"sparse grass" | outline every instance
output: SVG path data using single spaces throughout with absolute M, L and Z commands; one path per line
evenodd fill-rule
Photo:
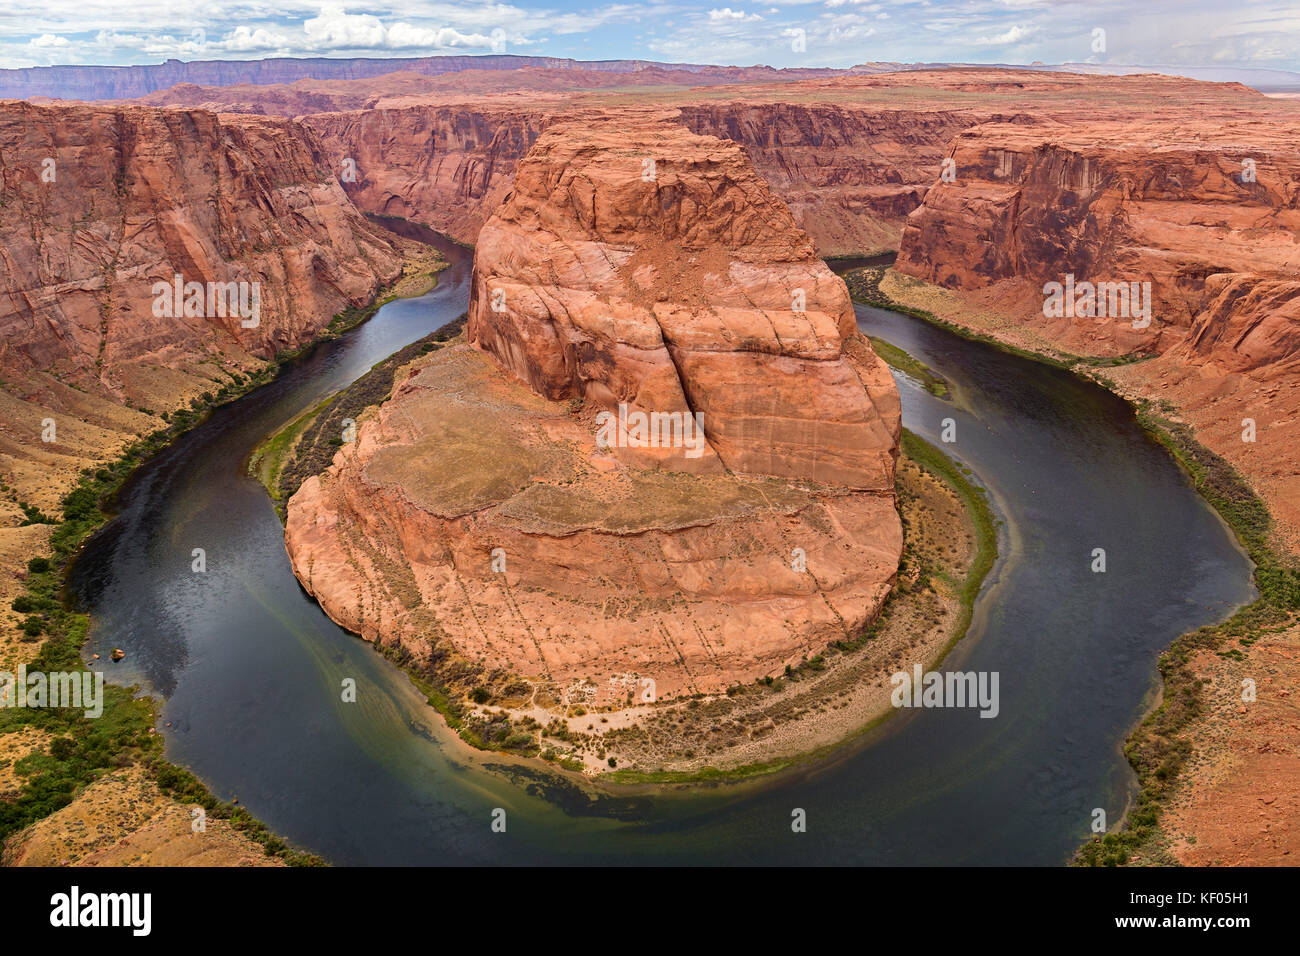
M 1266 506 L 1232 465 L 1199 443 L 1188 426 L 1163 417 L 1151 403 L 1142 403 L 1137 414 L 1142 426 L 1173 455 L 1195 486 L 1230 526 L 1256 566 L 1254 578 L 1260 596 L 1221 624 L 1203 627 L 1178 638 L 1158 660 L 1163 686 L 1161 702 L 1128 737 L 1124 753 L 1139 777 L 1139 792 L 1120 830 L 1090 839 L 1078 851 L 1074 861 L 1080 865 L 1124 865 L 1139 854 L 1148 862 L 1173 862 L 1164 850 L 1159 818 L 1193 749 L 1184 732 L 1206 711 L 1203 683 L 1192 670 L 1191 659 L 1199 651 L 1208 650 L 1237 660 L 1244 656 L 1238 647 L 1222 650 L 1231 640 L 1249 648 L 1262 634 L 1283 630 L 1295 623 L 1300 605 L 1300 569 L 1274 549 L 1270 540 L 1271 519 Z
M 929 392 L 939 398 L 946 398 L 949 393 L 947 381 L 941 376 L 931 370 L 928 366 L 905 351 L 878 337 L 868 336 L 874 352 L 889 365 L 916 380 Z
M 869 266 L 847 272 L 844 277 L 854 301 L 860 304 L 908 315 L 944 329 L 965 339 L 982 343 L 1003 352 L 1066 370 L 1074 370 L 1078 367 L 1113 367 L 1132 364 L 1154 358 L 1154 352 L 1107 357 L 1082 356 L 1055 350 L 1050 353 L 1030 351 L 1005 342 L 989 334 L 979 332 L 941 318 L 928 311 L 897 302 L 881 289 L 880 282 L 888 268 L 884 266 Z M 911 374 L 907 368 L 900 369 Z
M 920 466 L 946 483 L 961 500 L 975 527 L 976 537 L 976 552 L 959 592 L 962 609 L 961 616 L 944 653 L 951 649 L 967 632 L 973 613 L 974 603 L 998 556 L 996 522 L 986 492 L 968 479 L 957 463 L 938 448 L 904 428 L 902 436 L 902 450 Z
M 396 371 L 420 355 L 438 348 L 460 335 L 466 318 L 462 316 L 433 333 L 405 347 L 379 363 L 345 389 L 326 399 L 314 409 L 267 438 L 256 450 L 250 462 L 250 469 L 268 489 L 283 519 L 284 505 L 306 478 L 321 472 L 328 466 L 340 446 L 344 420 L 350 418 L 355 422 L 365 410 L 383 401 L 392 391 Z

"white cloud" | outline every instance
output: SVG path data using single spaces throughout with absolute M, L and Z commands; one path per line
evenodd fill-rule
M 741 10 L 733 11 L 728 7 L 720 9 L 711 9 L 708 13 L 709 20 L 713 22 L 742 21 L 758 21 L 764 18 L 756 13 L 751 14 Z
M 981 45 L 1009 45 L 1019 43 L 1038 31 L 1036 27 L 1025 28 L 1020 26 L 1013 26 L 1003 33 L 993 36 L 986 36 L 978 38 L 974 42 Z

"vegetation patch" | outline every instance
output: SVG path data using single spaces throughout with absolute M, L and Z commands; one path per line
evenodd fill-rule
M 25 786 L 17 795 L 0 802 L 0 844 L 22 829 L 70 804 L 78 792 L 107 772 L 139 762 L 163 791 L 187 803 L 202 805 L 213 818 L 229 820 L 231 826 L 262 846 L 267 854 L 295 865 L 320 865 L 320 858 L 292 849 L 242 808 L 218 800 L 190 773 L 164 759 L 162 737 L 152 732 L 157 716 L 155 700 L 134 697 L 133 689 L 103 684 L 103 714 L 93 719 L 74 708 L 0 708 L 0 733 L 9 733 L 31 725 L 53 735 L 47 752 L 32 753 L 14 765 Z M 62 520 L 51 533 L 52 558 L 37 557 L 29 561 L 25 592 L 12 602 L 15 609 L 30 615 L 23 627 L 25 633 L 46 635 L 27 671 L 80 673 L 88 670 L 80 656 L 87 637 L 90 617 L 71 608 L 63 593 L 67 567 L 84 541 L 108 519 L 104 510 L 133 470 L 198 420 L 183 412 L 172 415 L 172 424 L 131 445 L 118 460 L 97 469 L 86 469 L 62 503 Z
M 903 350 L 878 337 L 867 336 L 877 355 L 893 368 L 916 380 L 931 394 L 940 398 L 947 398 L 949 394 L 948 382 L 922 362 Z
M 250 472 L 266 486 L 283 519 L 284 505 L 307 478 L 325 471 L 343 441 L 345 420 L 356 421 L 365 410 L 384 401 L 392 391 L 397 370 L 422 355 L 441 347 L 463 333 L 466 316 L 462 316 L 432 333 L 410 344 L 376 365 L 352 384 L 269 437 L 259 446 L 250 460 Z
M 1198 651 L 1209 650 L 1224 656 L 1240 657 L 1240 649 L 1229 644 L 1251 645 L 1263 635 L 1288 629 L 1300 618 L 1300 569 L 1270 545 L 1271 518 L 1266 506 L 1232 465 L 1197 441 L 1189 425 L 1164 417 L 1152 402 L 1140 402 L 1137 417 L 1144 428 L 1171 453 L 1198 490 L 1230 526 L 1256 566 L 1254 578 L 1260 596 L 1221 624 L 1203 627 L 1178 638 L 1159 659 L 1158 667 L 1164 684 L 1161 702 L 1128 737 L 1124 753 L 1139 777 L 1140 790 L 1120 830 L 1090 839 L 1076 854 L 1075 863 L 1082 865 L 1123 865 L 1139 854 L 1146 860 L 1172 864 L 1160 826 L 1160 816 L 1193 749 L 1184 732 L 1206 711 L 1203 681 L 1194 674 L 1190 662 Z

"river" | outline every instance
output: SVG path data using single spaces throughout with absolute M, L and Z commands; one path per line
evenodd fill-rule
M 1000 715 L 982 720 L 974 709 L 904 711 L 831 759 L 752 784 L 606 794 L 523 761 L 472 752 L 449 732 L 406 677 L 361 641 L 334 625 L 297 584 L 284 551 L 282 528 L 265 490 L 245 473 L 247 457 L 262 439 L 406 344 L 459 316 L 467 306 L 472 253 L 429 235 L 452 262 L 431 294 L 387 304 L 362 327 L 310 350 L 268 385 L 223 408 L 137 472 L 120 493 L 116 516 L 87 545 L 70 574 L 73 595 L 93 617 L 87 654 L 120 645 L 127 655 L 109 676 L 166 697 L 160 719 L 169 759 L 193 769 L 221 799 L 235 799 L 286 839 L 337 864 L 597 863 L 1060 864 L 1087 835 L 1094 807 L 1118 819 L 1136 785 L 1120 748 L 1156 686 L 1156 658 L 1178 634 L 1225 617 L 1253 596 L 1249 561 L 1164 451 L 1141 432 L 1128 406 L 1096 385 L 895 313 L 858 306 L 859 327 L 906 350 L 948 380 L 953 394 L 944 402 L 898 374 L 906 427 L 939 445 L 945 419 L 952 419 L 957 441 L 940 446 L 974 470 L 1000 517 L 1001 556 L 977 603 L 972 629 L 943 667 L 999 672 Z M 341 680 L 356 679 L 358 702 L 341 701 Z M 206 574 L 190 570 L 194 547 L 206 551 Z M 1093 548 L 1106 550 L 1106 573 L 1092 572 Z M 790 830 L 795 807 L 807 814 L 807 833 Z M 506 810 L 504 834 L 490 827 L 495 807 Z

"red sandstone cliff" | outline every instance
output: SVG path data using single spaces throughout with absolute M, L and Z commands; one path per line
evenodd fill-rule
M 246 370 L 278 352 L 310 341 L 346 306 L 367 303 L 379 286 L 401 272 L 401 256 L 387 238 L 354 208 L 327 167 L 319 145 L 309 132 L 289 120 L 221 117 L 201 111 L 76 106 L 42 107 L 13 102 L 0 105 L 0 361 L 11 409 L 0 445 L 9 482 L 24 486 L 30 465 L 41 496 L 57 496 L 57 482 L 41 480 L 40 469 L 72 468 L 105 455 L 127 434 L 157 426 L 125 406 L 164 411 L 225 380 L 223 369 Z M 157 283 L 174 283 L 176 275 L 204 287 L 203 306 L 192 314 L 158 309 Z M 228 300 L 208 302 L 207 283 L 235 283 L 251 311 L 256 283 L 256 315 L 229 312 Z M 57 441 L 39 441 L 43 419 L 52 412 L 61 429 Z
M 1097 354 L 1168 348 L 1197 326 L 1195 350 L 1203 351 L 1221 335 L 1208 326 L 1220 326 L 1227 300 L 1248 311 L 1252 296 L 1277 308 L 1300 267 L 1294 236 L 1300 228 L 1300 162 L 1286 144 L 1295 131 L 1295 120 L 1259 118 L 1221 129 L 1153 118 L 1144 123 L 1138 140 L 1133 122 L 1091 122 L 1083 129 L 1049 121 L 1032 125 L 984 124 L 959 135 L 950 151 L 956 181 L 937 184 L 908 221 L 898 260 L 898 270 L 955 289 L 974 290 L 1005 282 L 1006 292 L 1031 313 L 1037 307 L 1045 331 L 1066 351 Z M 1043 284 L 1064 281 L 1069 273 L 1079 282 L 1150 282 L 1152 297 L 1150 326 L 1137 329 L 1127 315 L 1042 317 Z
M 553 126 L 520 163 L 514 193 L 479 234 L 468 337 L 484 351 L 460 344 L 421 361 L 323 475 L 305 482 L 289 503 L 285 542 L 299 578 L 333 618 L 370 639 L 399 644 L 417 661 L 460 659 L 471 672 L 514 671 L 550 700 L 616 702 L 650 679 L 659 696 L 716 691 L 773 672 L 860 627 L 877 613 L 895 573 L 902 543 L 892 484 L 901 409 L 889 372 L 857 331 L 846 292 L 734 144 L 692 134 L 676 123 L 623 115 L 611 121 Z M 693 458 L 686 442 L 646 448 L 614 429 L 608 448 L 600 447 L 601 416 L 623 403 L 626 413 L 699 414 L 705 440 Z
M 509 192 L 516 164 L 552 119 L 549 113 L 526 107 L 481 109 L 470 106 L 381 107 L 360 111 L 303 116 L 303 123 L 319 135 L 340 176 L 345 159 L 355 162 L 356 181 L 343 183 L 351 199 L 364 211 L 416 220 L 466 243 L 475 242 L 479 229 Z
M 786 201 L 823 256 L 894 249 L 906 215 L 919 204 L 929 184 L 937 177 L 940 162 L 951 137 L 981 117 L 953 111 L 861 110 L 834 106 L 738 105 L 682 106 L 676 120 L 695 132 L 739 142 L 773 190 Z M 351 198 L 364 211 L 415 219 L 466 242 L 474 242 L 483 223 L 510 190 L 516 163 L 550 123 L 599 115 L 603 108 L 574 105 L 404 104 L 380 102 L 373 110 L 303 116 L 335 157 L 355 159 L 358 182 L 345 185 Z
M 220 341 L 263 358 L 311 339 L 341 307 L 365 303 L 381 283 L 400 273 L 400 259 L 387 239 L 354 209 L 324 166 L 318 145 L 299 126 L 284 120 L 230 119 L 199 111 L 118 110 L 9 104 L 0 114 L 0 151 L 5 202 L 0 222 L 0 259 L 4 264 L 0 301 L 0 331 L 5 341 L 3 364 L 7 374 L 33 369 L 115 389 L 117 368 L 169 350 L 200 350 Z M 156 281 L 171 282 L 178 272 L 186 281 L 259 282 L 260 311 L 255 328 L 239 316 L 155 317 Z
M 517 168 L 513 193 L 479 234 L 467 336 L 538 393 L 552 400 L 581 399 L 603 408 L 702 415 L 709 445 L 697 460 L 659 452 L 673 467 L 800 478 L 880 491 L 892 490 L 898 428 L 898 400 L 890 375 L 875 355 L 847 348 L 861 341 L 844 285 L 821 261 L 787 209 L 753 173 L 747 157 L 735 143 L 687 133 L 667 118 L 641 119 L 625 114 L 584 124 L 595 130 L 578 136 L 575 124 L 557 125 L 544 133 Z
M 1300 111 L 1290 104 L 1242 94 L 1242 105 L 1188 110 L 1171 108 L 1145 116 L 1070 124 L 1044 120 L 1032 125 L 984 124 L 960 134 L 951 150 L 957 181 L 937 184 L 908 220 L 896 269 L 965 294 L 971 305 L 991 308 L 1010 318 L 997 333 L 1025 345 L 1084 355 L 1153 354 L 1151 360 L 1106 372 L 1130 394 L 1169 403 L 1194 426 L 1200 439 L 1243 471 L 1267 501 L 1290 548 L 1300 547 L 1300 470 L 1293 453 L 1300 436 L 1295 376 L 1300 353 L 1300 162 L 1291 146 L 1300 134 Z M 1056 317 L 1043 315 L 1045 283 L 1064 282 L 1069 274 L 1076 282 L 1150 283 L 1150 321 L 1108 308 Z

